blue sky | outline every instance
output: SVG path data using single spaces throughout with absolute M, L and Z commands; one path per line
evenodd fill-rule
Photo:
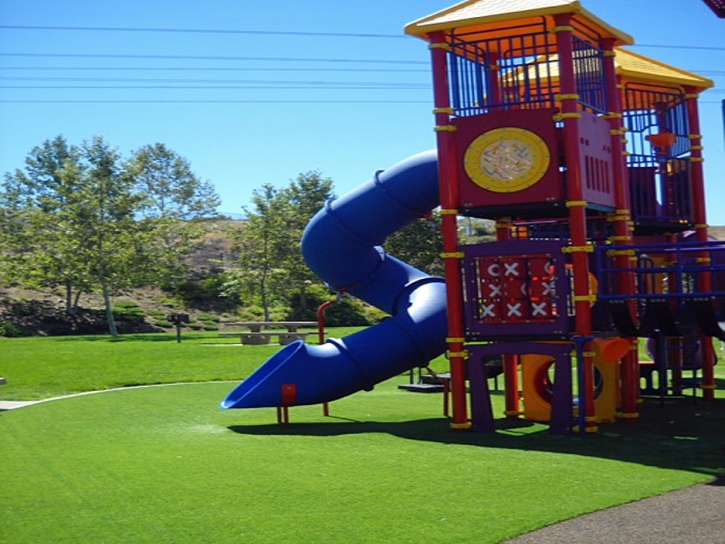
M 268 182 L 281 188 L 300 173 L 316 170 L 333 179 L 339 195 L 368 180 L 373 172 L 435 145 L 427 45 L 423 41 L 402 35 L 405 24 L 456 3 L 443 0 L 269 0 L 261 2 L 246 0 L 127 0 L 118 3 L 93 0 L 0 0 L 0 26 L 92 27 L 100 30 L 0 29 L 0 174 L 22 167 L 25 156 L 34 146 L 61 133 L 73 144 L 101 133 L 126 156 L 143 145 L 162 142 L 188 159 L 197 175 L 212 182 L 222 198 L 221 212 L 241 213 L 253 190 Z M 725 96 L 725 20 L 719 19 L 699 0 L 610 0 L 598 2 L 583 0 L 583 5 L 610 24 L 635 37 L 634 51 L 714 79 L 716 87 L 702 96 L 701 109 L 709 224 L 725 226 L 725 159 L 721 103 Z M 108 31 L 103 28 L 253 31 L 249 33 Z M 38 102 L 59 99 L 72 102 Z

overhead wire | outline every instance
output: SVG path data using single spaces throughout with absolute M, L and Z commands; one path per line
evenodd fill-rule
M 79 59 L 108 60 L 123 59 L 134 60 L 198 61 L 211 62 L 257 62 L 294 64 L 305 63 L 309 66 L 277 67 L 261 66 L 171 66 L 161 67 L 143 66 L 133 67 L 91 66 L 36 67 L 28 66 L 0 67 L 0 71 L 8 70 L 39 71 L 103 71 L 208 72 L 216 71 L 279 72 L 398 73 L 429 73 L 427 61 L 388 59 L 374 59 L 213 55 L 85 53 L 13 52 L 0 52 L 0 57 L 11 58 Z M 244 89 L 255 90 L 266 89 L 289 90 L 311 89 L 318 90 L 430 90 L 430 83 L 411 83 L 343 81 L 247 80 L 146 78 L 80 77 L 60 77 L 46 76 L 38 77 L 4 76 L 0 81 L 85 82 L 89 85 L 1 85 L 0 89 L 55 90 L 65 89 L 112 90 L 199 90 Z M 76 26 L 22 25 L 0 25 L 0 30 L 13 30 L 97 32 L 177 33 L 254 35 L 384 39 L 409 37 L 397 34 L 254 30 L 244 29 L 212 29 Z M 661 44 L 636 44 L 640 47 L 699 50 L 725 51 L 725 47 Z M 168 102 L 173 100 L 148 98 L 143 100 L 114 99 L 108 102 Z M 704 75 L 717 77 L 725 74 L 725 70 L 691 70 Z M 47 102 L 26 98 L 18 100 L 0 99 L 0 102 Z M 206 99 L 193 102 L 230 103 L 226 100 Z M 337 64 L 341 67 L 310 66 L 310 64 Z M 60 100 L 70 103 L 76 100 L 52 99 L 55 103 Z M 119 85 L 96 85 L 105 82 Z M 421 69 L 405 68 L 407 64 Z M 715 88 L 711 93 L 724 92 Z M 371 65 L 375 67 L 361 67 L 356 65 Z M 351 102 L 364 103 L 369 101 L 364 100 Z M 383 68 L 386 64 L 396 68 Z

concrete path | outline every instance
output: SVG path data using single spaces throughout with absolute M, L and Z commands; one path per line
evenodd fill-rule
M 599 511 L 540 529 L 509 540 L 504 544 L 714 544 L 725 543 L 725 479 L 716 482 L 693 486 L 655 497 Z

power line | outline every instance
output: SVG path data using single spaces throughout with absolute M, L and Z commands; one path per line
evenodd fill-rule
M 649 48 L 655 48 L 678 49 L 696 50 L 719 51 L 725 51 L 725 47 L 717 46 L 703 46 L 681 45 L 659 44 L 636 44 L 632 47 Z
M 122 32 L 149 33 L 174 33 L 252 35 L 289 36 L 314 37 L 332 37 L 390 39 L 409 39 L 410 37 L 404 34 L 362 33 L 329 32 L 307 31 L 282 31 L 238 29 L 200 29 L 178 28 L 144 27 L 62 26 L 30 25 L 0 25 L 0 29 L 11 30 L 69 31 Z M 657 44 L 634 44 L 634 47 L 659 48 L 725 51 L 725 47 L 715 46 Z
M 107 100 L 99 99 L 49 99 L 45 100 L 25 99 L 0 99 L 0 103 L 18 103 L 35 104 L 39 103 L 68 104 L 113 104 L 118 103 L 127 104 L 158 103 L 181 104 L 185 103 L 204 104 L 430 104 L 430 100 L 325 100 L 321 99 L 307 100 L 301 100 L 297 99 L 291 100 L 253 99 L 246 100 L 242 99 L 217 100 L 201 99 L 197 100 L 191 99 L 141 99 L 135 100 L 111 99 Z
M 20 66 L 4 67 L 0 66 L 0 71 L 40 71 L 44 70 L 51 71 L 152 71 L 156 72 L 167 71 L 192 72 L 231 72 L 235 71 L 278 72 L 282 68 L 249 67 L 173 67 L 166 66 L 162 67 L 129 67 L 118 67 L 98 66 L 90 67 L 68 66 Z M 313 68 L 291 67 L 286 67 L 282 69 L 286 72 L 319 72 L 368 73 L 372 72 L 381 73 L 430 73 L 430 70 L 426 69 L 382 68 L 331 68 L 317 67 Z
M 317 37 L 392 39 L 404 39 L 408 40 L 410 36 L 402 34 L 366 33 L 326 32 L 312 31 L 283 31 L 239 29 L 200 29 L 178 28 L 144 27 L 64 26 L 30 25 L 0 25 L 0 29 L 9 30 L 69 31 L 117 32 L 150 33 L 172 33 L 205 34 L 252 35 Z M 634 44 L 634 47 L 686 49 L 693 50 L 704 50 L 725 51 L 725 47 L 716 46 L 683 45 L 661 44 Z
M 416 83 L 402 83 L 386 81 L 379 82 L 369 81 L 350 81 L 304 80 L 300 81 L 290 80 L 232 79 L 163 78 L 125 78 L 103 77 L 53 77 L 41 76 L 35 77 L 31 76 L 27 77 L 0 76 L 0 81 L 23 81 L 84 82 L 147 83 L 201 83 L 224 84 L 300 84 L 309 85 L 330 84 L 349 85 L 347 84 L 378 86 L 396 85 L 415 86 L 430 86 L 430 84 Z
M 0 57 L 43 58 L 77 58 L 100 59 L 141 59 L 164 60 L 245 61 L 280 62 L 309 62 L 332 63 L 358 63 L 381 64 L 404 64 L 429 65 L 429 61 L 395 60 L 371 59 L 311 58 L 285 57 L 258 57 L 236 56 L 212 56 L 178 55 L 142 54 L 103 54 L 81 53 L 12 53 L 0 52 Z
M 170 28 L 119 27 L 85 27 L 63 26 L 19 25 L 0 25 L 0 29 L 10 30 L 75 31 L 131 32 L 148 33 L 181 33 L 204 34 L 226 34 L 249 35 L 291 36 L 314 37 L 330 37 L 392 39 L 411 39 L 406 34 L 353 33 L 331 32 L 250 30 L 240 29 L 204 29 Z

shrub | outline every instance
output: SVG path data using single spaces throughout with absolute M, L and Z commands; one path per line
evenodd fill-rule
M 11 338 L 22 337 L 27 335 L 20 327 L 11 322 L 4 319 L 0 319 L 0 336 Z
M 204 331 L 218 331 L 219 329 L 218 325 L 216 323 L 212 322 L 205 322 L 202 327 Z
M 16 315 L 20 317 L 26 317 L 34 315 L 37 313 L 37 309 L 32 302 L 27 301 L 23 300 L 18 300 L 11 303 L 10 308 L 11 312 Z
M 174 328 L 175 326 L 174 324 L 167 320 L 156 320 L 155 322 L 154 320 L 154 325 L 161 328 Z
M 210 322 L 217 323 L 221 320 L 218 316 L 210 314 L 200 314 L 196 316 L 197 320 L 205 322 Z

